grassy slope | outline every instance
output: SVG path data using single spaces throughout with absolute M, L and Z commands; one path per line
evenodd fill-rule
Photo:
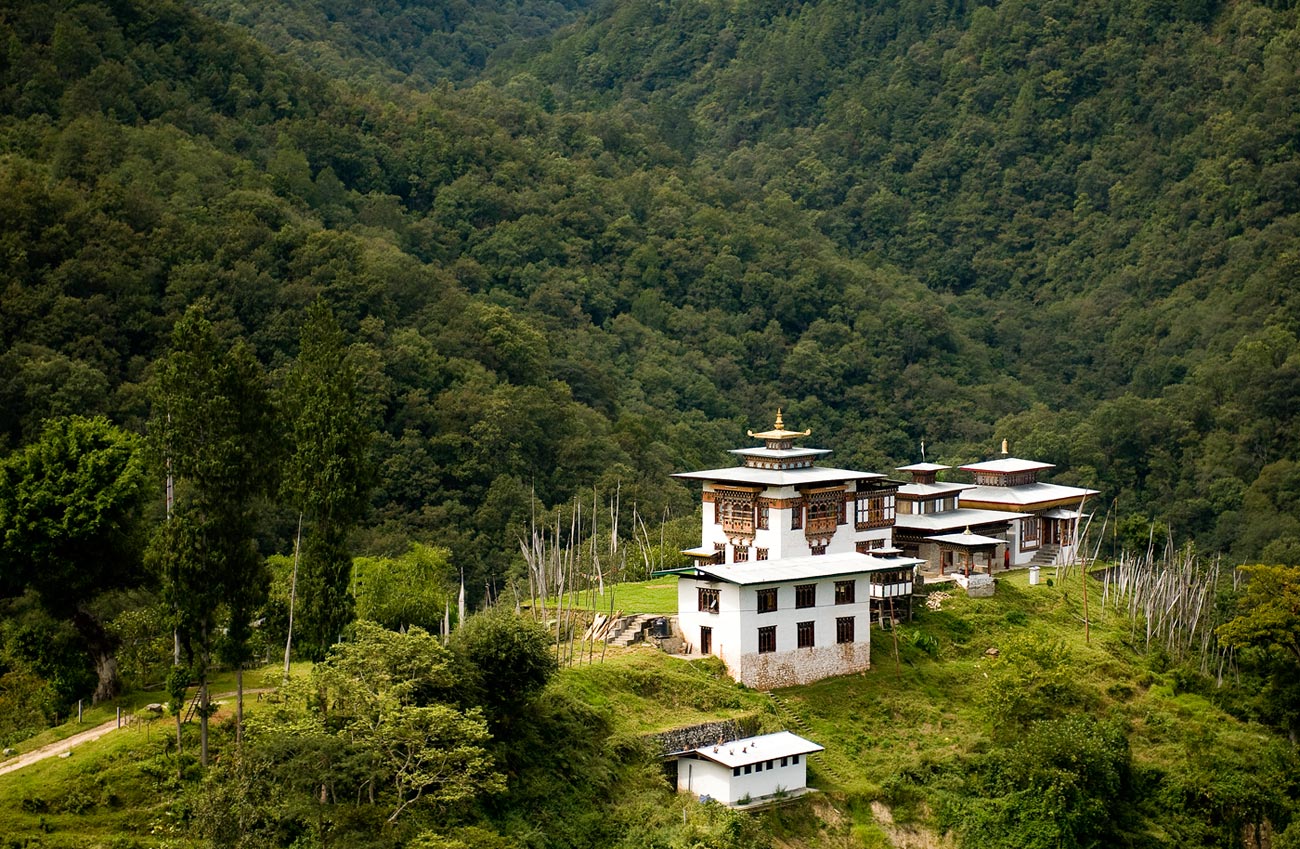
M 122 700 L 123 713 L 137 719 L 126 728 L 90 744 L 76 747 L 69 758 L 54 757 L 18 771 L 0 776 L 0 847 L 37 846 L 47 849 L 122 849 L 171 845 L 178 828 L 174 803 L 177 797 L 174 717 L 157 718 L 137 709 L 152 702 L 166 702 L 166 695 L 158 690 L 134 694 Z M 115 705 L 101 705 L 84 713 L 81 725 L 72 722 L 48 731 L 16 748 L 26 752 L 82 731 L 115 716 Z M 246 690 L 277 683 L 281 670 L 277 666 L 245 673 Z M 187 774 L 193 773 L 192 759 L 198 748 L 198 722 L 185 725 Z M 214 675 L 211 685 L 213 693 L 234 691 L 234 673 Z M 213 723 L 226 722 L 234 713 L 234 698 L 224 699 Z M 245 712 L 258 709 L 256 696 L 246 696 Z
M 1200 695 L 1175 693 L 1172 674 L 1154 672 L 1137 650 L 1140 641 L 1126 620 L 1099 608 L 1096 584 L 1092 585 L 1091 640 L 1085 643 L 1078 573 L 1066 587 L 1027 586 L 1023 574 L 1001 581 L 993 599 L 970 599 L 954 594 L 936 610 L 922 609 L 914 623 L 901 629 L 897 658 L 891 634 L 874 630 L 872 671 L 766 695 L 733 684 L 715 659 L 684 661 L 644 648 L 608 651 L 606 661 L 564 669 L 553 684 L 608 717 L 615 740 L 721 718 L 747 718 L 764 731 L 789 727 L 828 747 L 811 761 L 810 783 L 825 791 L 821 798 L 761 816 L 776 845 L 793 847 L 901 845 L 903 831 L 942 846 L 943 839 L 934 832 L 925 775 L 1003 740 L 1010 725 L 991 720 L 1017 694 L 1005 692 L 1021 673 L 1027 646 L 1051 646 L 1080 702 L 1074 707 L 1117 721 L 1127 729 L 1136 769 L 1155 766 L 1166 772 L 1196 770 L 1197 749 L 1224 747 L 1247 752 L 1265 742 L 1268 733 L 1226 715 Z M 19 839 L 41 837 L 40 846 L 163 846 L 175 832 L 169 800 L 175 793 L 174 760 L 166 751 L 170 728 L 166 721 L 116 736 L 0 780 L 0 846 L 23 845 Z M 934 657 L 916 644 L 916 634 L 929 634 L 938 644 Z M 903 776 L 922 792 L 900 792 Z M 1144 826 L 1153 834 L 1163 826 L 1155 821 Z M 650 594 L 665 593 L 657 580 Z
M 1054 674 L 1024 660 L 1045 653 L 1061 661 L 1057 670 L 1076 702 L 1061 712 L 1085 710 L 1126 727 L 1136 771 L 1155 768 L 1167 774 L 1196 772 L 1200 747 L 1225 747 L 1244 752 L 1261 746 L 1272 734 L 1229 716 L 1201 695 L 1175 692 L 1174 673 L 1156 672 L 1141 651 L 1142 636 L 1125 617 L 1100 606 L 1100 585 L 1089 582 L 1091 633 L 1084 637 L 1082 588 L 1077 570 L 1064 586 L 1029 586 L 1023 572 L 999 581 L 995 597 L 975 600 L 953 592 L 935 611 L 922 607 L 913 623 L 901 629 L 897 656 L 891 633 L 874 630 L 872 671 L 782 690 L 769 697 L 729 683 L 714 665 L 670 659 L 648 650 L 615 655 L 606 664 L 567 670 L 560 678 L 564 686 L 612 714 L 618 729 L 643 733 L 725 716 L 752 715 L 765 729 L 790 728 L 826 746 L 826 752 L 811 759 L 810 783 L 826 792 L 821 800 L 769 815 L 765 826 L 781 845 L 813 847 L 824 845 L 889 846 L 910 839 L 944 841 L 930 830 L 933 814 L 926 797 L 899 791 L 903 776 L 921 776 L 1007 739 L 1015 725 L 993 719 L 1017 698 L 1016 688 L 1028 680 Z M 917 634 L 929 634 L 939 643 L 936 657 L 916 645 Z M 1153 835 L 1162 830 L 1159 821 L 1144 825 Z

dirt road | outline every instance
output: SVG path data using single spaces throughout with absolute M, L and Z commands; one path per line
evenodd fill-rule
M 48 758 L 56 756 L 73 749 L 77 746 L 97 740 L 117 729 L 118 721 L 114 719 L 60 741 L 46 745 L 34 750 L 0 761 L 0 775 L 15 771 Z M 222 699 L 234 698 L 237 694 L 233 691 L 214 695 L 210 698 L 215 702 Z M 244 690 L 245 697 L 271 691 L 270 689 L 261 688 Z M 127 715 L 122 716 L 122 729 L 128 728 Z

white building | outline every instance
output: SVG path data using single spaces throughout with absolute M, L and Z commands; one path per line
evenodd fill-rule
M 1008 536 L 1009 562 L 1014 566 L 1036 563 L 1042 565 L 1071 561 L 1076 557 L 1079 525 L 1087 499 L 1098 494 L 1096 490 L 1037 481 L 1038 472 L 1053 468 L 1051 464 L 1004 456 L 999 459 L 962 466 L 961 470 L 973 473 L 976 486 L 964 490 L 960 497 L 963 507 L 1014 514 Z M 1007 455 L 1007 445 L 1003 441 L 1003 454 Z
M 940 544 L 941 537 L 968 532 L 998 538 L 1001 542 L 991 554 L 997 568 L 1011 566 L 1011 559 L 1009 555 L 1015 534 L 1012 528 L 1013 520 L 1024 518 L 1029 514 L 1005 510 L 977 509 L 965 505 L 965 493 L 977 487 L 973 484 L 937 481 L 937 474 L 953 467 L 934 463 L 920 463 L 897 468 L 912 475 L 912 481 L 898 488 L 894 543 L 906 554 L 922 558 L 927 561 L 924 572 L 941 575 L 963 570 L 960 549 Z
M 900 607 L 909 609 L 914 566 L 924 561 L 903 556 L 891 546 L 897 484 L 879 474 L 816 466 L 814 461 L 829 451 L 794 447 L 794 439 L 809 434 L 785 430 L 779 412 L 774 431 L 750 435 L 766 442 L 764 447 L 732 451 L 742 458 L 741 466 L 675 475 L 703 482 L 704 515 L 701 547 L 686 552 L 697 564 L 679 572 L 678 625 L 691 652 L 721 656 L 736 681 L 761 689 L 809 683 L 830 676 L 863 671 L 870 668 L 870 626 L 874 616 L 896 618 Z
M 729 806 L 739 806 L 784 796 L 793 797 L 807 792 L 806 756 L 823 750 L 823 747 L 787 731 L 777 733 L 705 746 L 683 754 L 678 761 L 678 789 L 702 798 L 707 797 Z

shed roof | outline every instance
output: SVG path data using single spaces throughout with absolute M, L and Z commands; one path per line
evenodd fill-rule
M 986 510 L 962 507 L 954 510 L 923 514 L 900 514 L 896 516 L 896 528 L 933 532 L 940 532 L 950 530 L 959 530 L 970 527 L 1000 523 L 1004 524 L 1014 519 L 1025 517 L 1030 514 L 997 510 Z
M 747 562 L 739 564 L 708 564 L 677 571 L 681 575 L 702 577 L 743 586 L 804 580 L 812 580 L 854 574 L 862 574 L 923 564 L 925 560 L 893 554 L 878 555 L 852 552 L 848 553 L 808 556 L 767 561 Z
M 736 466 L 724 468 L 673 474 L 673 478 L 770 486 L 802 486 L 884 478 L 884 474 L 814 466 L 800 469 L 762 469 L 745 466 Z
M 788 731 L 782 731 L 776 733 L 729 741 L 717 745 L 698 748 L 692 753 L 699 757 L 716 762 L 730 768 L 748 765 L 778 758 L 824 751 L 824 747 Z
M 972 548 L 992 546 L 1004 543 L 1005 540 L 973 533 L 968 530 L 961 533 L 955 533 L 931 536 L 926 539 L 942 544 Z
M 969 464 L 961 466 L 961 470 L 975 472 L 1010 473 L 1028 471 L 1034 471 L 1054 468 L 1054 464 L 1011 457 L 1005 457 L 999 459 Z
M 1016 508 L 1051 507 L 1073 502 L 1077 504 L 1084 498 L 1099 494 L 1097 490 L 1039 482 L 1038 483 L 1007 487 L 993 486 L 979 486 L 961 493 L 961 502 L 985 505 L 1005 505 Z

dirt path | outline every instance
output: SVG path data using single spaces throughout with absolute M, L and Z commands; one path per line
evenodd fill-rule
M 70 751 L 77 746 L 97 740 L 117 729 L 118 719 L 113 719 L 63 740 L 48 744 L 37 749 L 13 757 L 0 762 L 0 775 L 15 771 L 48 758 Z M 234 691 L 215 694 L 210 697 L 214 702 L 222 699 L 233 698 L 238 694 Z M 260 689 L 246 689 L 244 693 L 245 697 L 273 691 L 267 687 Z M 122 729 L 128 728 L 127 717 L 123 716 Z

